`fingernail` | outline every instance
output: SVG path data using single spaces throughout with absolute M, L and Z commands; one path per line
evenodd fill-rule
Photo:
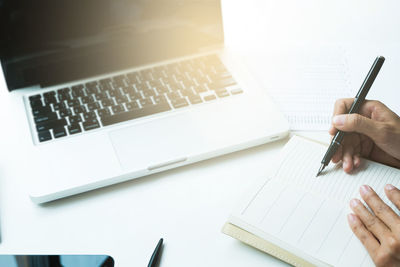
M 367 185 L 362 185 L 360 188 L 361 194 L 367 194 L 371 192 L 371 188 Z
M 385 187 L 386 190 L 391 191 L 389 190 L 394 190 L 395 188 L 393 185 L 389 184 L 388 183 Z
M 359 202 L 357 199 L 352 199 L 350 202 L 350 206 L 353 208 L 357 206 Z
M 334 116 L 332 120 L 333 124 L 337 126 L 341 126 L 344 125 L 345 119 L 346 119 L 346 115 L 338 115 Z
M 353 224 L 356 222 L 356 219 L 354 214 L 348 214 L 347 217 L 349 222 Z

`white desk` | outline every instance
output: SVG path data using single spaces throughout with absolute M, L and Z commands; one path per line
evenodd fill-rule
M 220 230 L 241 194 L 250 188 L 255 180 L 262 178 L 271 161 L 287 140 L 281 141 L 188 166 L 72 197 L 42 206 L 33 204 L 28 197 L 26 182 L 30 177 L 29 170 L 33 167 L 24 153 L 24 147 L 31 145 L 30 133 L 24 119 L 24 112 L 16 103 L 20 100 L 17 94 L 8 94 L 2 77 L 0 83 L 0 123 L 1 127 L 0 150 L 0 203 L 1 254 L 46 254 L 50 253 L 95 254 L 109 254 L 113 256 L 118 266 L 146 266 L 159 237 L 164 237 L 165 245 L 160 266 L 285 266 L 285 264 L 271 257 L 222 234 Z M 330 41 L 332 30 L 346 30 L 343 20 L 336 26 L 332 21 L 342 8 L 340 1 L 328 5 L 335 12 L 324 20 L 324 14 L 330 14 L 320 1 L 309 1 L 305 8 L 303 0 L 298 14 L 295 10 L 301 2 L 275 1 L 284 3 L 280 4 L 270 1 L 223 1 L 226 20 L 234 18 L 254 24 L 254 35 L 261 22 L 270 30 L 271 39 L 283 35 L 278 29 L 270 27 L 273 17 L 263 20 L 248 16 L 252 14 L 274 16 L 279 21 L 279 12 L 285 10 L 285 5 L 294 5 L 289 13 L 292 22 L 304 17 L 307 7 L 319 12 L 320 23 L 329 26 L 329 34 L 316 30 L 318 36 L 311 35 L 312 29 L 304 28 L 305 38 L 301 33 L 309 18 L 299 24 L 284 24 L 281 28 L 289 34 L 293 33 L 293 41 L 301 37 L 311 40 Z M 373 46 L 363 51 L 356 49 L 359 57 L 353 60 L 360 73 L 353 76 L 358 88 L 379 46 Z M 387 62 L 386 83 L 397 80 L 395 65 L 400 66 L 400 60 Z M 386 21 L 381 23 L 387 29 L 395 19 L 394 2 L 388 2 Z M 228 44 L 235 45 L 231 33 L 237 31 L 238 35 L 246 33 L 246 27 L 238 29 L 228 23 L 226 27 Z M 386 39 L 394 43 L 400 40 L 397 28 L 391 36 L 388 32 Z M 237 16 L 235 9 L 242 2 L 247 8 L 243 16 Z M 399 105 L 394 98 L 388 97 L 389 106 L 399 111 Z M 372 12 L 374 18 L 386 13 L 380 8 L 377 14 L 364 7 L 365 16 Z M 400 87 L 393 84 L 392 88 L 381 85 L 388 94 L 396 95 L 394 89 Z M 327 133 L 306 133 L 323 140 L 327 140 Z M 345 31 L 342 42 L 348 42 L 352 31 Z M 363 30 L 355 39 L 361 41 L 367 38 Z M 348 19 L 352 16 L 347 10 L 341 15 Z M 357 17 L 354 24 L 360 25 L 364 18 Z M 383 1 L 370 1 L 373 8 Z M 273 44 L 261 38 L 266 47 Z M 373 50 L 373 56 L 365 58 Z M 279 11 L 274 15 L 274 7 Z M 266 36 L 259 31 L 258 36 Z M 378 92 L 370 94 L 380 96 Z M 363 6 L 368 4 L 360 2 Z

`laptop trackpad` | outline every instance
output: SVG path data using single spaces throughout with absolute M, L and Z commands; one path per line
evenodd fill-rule
M 134 171 L 159 167 L 184 161 L 187 157 L 207 151 L 213 146 L 218 145 L 222 145 L 227 140 L 214 133 L 210 139 L 210 121 L 204 126 L 200 119 L 195 123 L 196 120 L 191 116 L 173 116 L 117 130 L 109 133 L 111 141 L 113 145 L 123 170 L 128 171 Z

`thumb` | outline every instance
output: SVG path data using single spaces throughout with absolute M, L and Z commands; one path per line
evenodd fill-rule
M 334 116 L 332 120 L 333 126 L 339 130 L 346 132 L 355 132 L 363 134 L 369 137 L 374 140 L 377 138 L 379 126 L 379 122 L 370 119 L 361 115 L 357 114 L 344 114 L 342 115 L 338 115 Z

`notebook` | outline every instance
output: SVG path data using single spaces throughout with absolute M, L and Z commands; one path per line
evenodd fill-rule
M 357 237 L 352 233 L 347 221 L 347 214 L 351 212 L 348 203 L 354 197 L 360 198 L 359 187 L 364 184 L 370 185 L 394 210 L 398 212 L 385 195 L 383 190 L 385 184 L 390 183 L 396 186 L 400 186 L 400 170 L 367 160 L 363 160 L 359 169 L 351 175 L 345 173 L 340 166 L 331 164 L 327 167 L 322 176 L 315 177 L 326 149 L 326 145 L 294 135 L 284 147 L 277 162 L 270 166 L 275 166 L 255 188 L 246 195 L 230 216 L 222 231 L 224 233 L 295 266 L 374 266 L 373 262 Z

